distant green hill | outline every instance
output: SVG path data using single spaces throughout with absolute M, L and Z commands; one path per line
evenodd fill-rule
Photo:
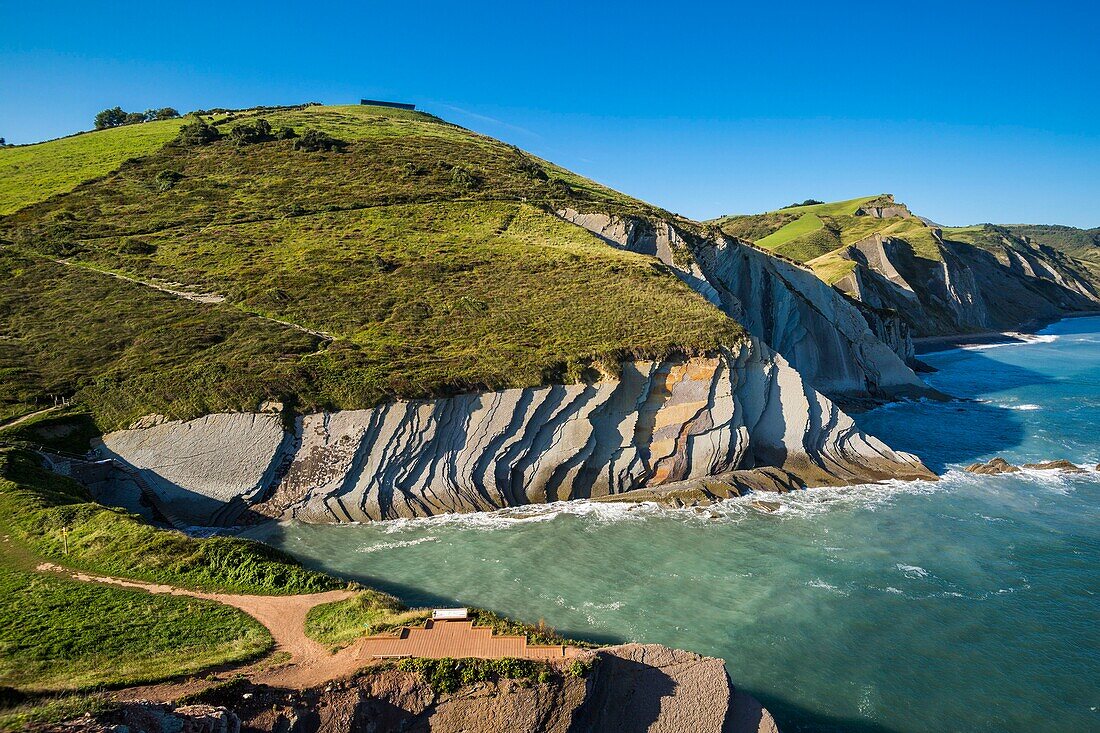
M 1100 227 L 1086 229 L 1057 225 L 1001 225 L 1007 230 L 1019 236 L 1029 237 L 1041 244 L 1052 247 L 1069 255 L 1100 266 Z
M 841 249 L 877 233 L 901 238 L 911 243 L 915 256 L 938 260 L 939 254 L 928 225 L 911 214 L 904 204 L 898 204 L 889 193 L 843 201 L 784 208 L 756 215 L 732 215 L 713 220 L 726 234 L 748 240 L 776 254 L 811 266 L 822 279 L 832 285 L 851 270 L 851 262 L 839 257 Z
M 308 106 L 207 117 L 223 137 L 203 145 L 170 142 L 182 122 L 148 123 L 15 149 L 19 175 L 34 185 L 24 192 L 6 188 L 0 203 L 9 212 L 0 227 L 0 420 L 73 393 L 93 409 L 101 427 L 116 427 L 152 411 L 185 418 L 227 409 L 255 409 L 263 399 L 279 399 L 305 409 L 366 407 L 385 400 L 573 381 L 616 368 L 619 359 L 708 352 L 743 338 L 742 329 L 652 258 L 610 247 L 552 212 L 570 206 L 621 214 L 672 216 L 502 143 L 421 113 L 364 106 Z M 336 138 L 339 150 L 306 152 L 300 142 L 309 130 Z M 263 118 L 273 131 L 254 143 L 232 129 Z M 275 133 L 292 127 L 296 139 Z

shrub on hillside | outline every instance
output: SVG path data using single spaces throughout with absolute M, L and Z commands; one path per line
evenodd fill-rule
M 221 134 L 218 129 L 208 124 L 201 119 L 197 119 L 181 128 L 176 140 L 178 144 L 189 147 L 204 145 L 216 141 L 221 138 Z
M 481 183 L 480 179 L 477 175 L 461 166 L 456 166 L 452 169 L 451 176 L 451 182 L 454 187 L 463 190 L 473 190 L 479 188 Z
M 788 205 L 780 208 L 785 209 L 794 208 L 803 206 L 818 205 L 825 203 L 825 202 L 819 200 L 813 199 L 807 199 L 800 203 L 793 203 Z
M 288 126 L 283 126 L 274 135 L 275 139 L 280 140 L 292 139 L 297 137 L 297 134 L 294 129 Z
M 237 147 L 275 140 L 271 126 L 265 119 L 261 118 L 251 123 L 242 123 L 235 126 L 230 130 L 229 136 L 234 142 Z
M 139 239 L 129 238 L 122 242 L 118 250 L 121 254 L 142 255 L 150 255 L 156 252 L 157 248 L 156 245 L 151 244 Z
M 158 191 L 163 192 L 169 190 L 174 187 L 177 182 L 183 178 L 182 174 L 174 170 L 167 169 L 158 172 L 154 178 L 154 183 Z
M 342 151 L 349 143 L 333 137 L 321 131 L 314 129 L 308 129 L 294 142 L 293 149 L 308 152 L 331 151 Z

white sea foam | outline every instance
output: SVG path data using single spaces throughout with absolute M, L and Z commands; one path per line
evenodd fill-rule
M 417 539 L 378 543 L 361 547 L 356 550 L 360 553 L 370 553 L 385 550 L 395 549 L 414 546 L 429 542 L 435 542 L 439 540 L 433 536 L 426 536 Z
M 899 496 L 910 494 L 929 494 L 944 490 L 945 482 L 891 480 L 880 483 L 838 487 L 820 487 L 779 494 L 761 492 L 733 498 L 705 507 L 670 508 L 651 502 L 632 503 L 579 500 L 506 508 L 490 512 L 443 515 L 382 521 L 371 525 L 389 535 L 444 526 L 478 530 L 502 530 L 574 516 L 593 529 L 601 525 L 624 522 L 638 522 L 656 519 L 671 519 L 703 525 L 741 522 L 751 517 L 784 520 L 814 516 L 835 508 L 873 510 Z M 761 500 L 777 506 L 764 511 L 753 505 Z
M 897 563 L 895 567 L 909 578 L 916 579 L 923 579 L 929 577 L 930 573 L 922 567 L 913 565 L 909 565 L 901 563 Z
M 994 343 L 974 344 L 969 344 L 959 345 L 961 349 L 972 351 L 977 351 L 1010 346 L 1051 343 L 1061 338 L 1057 335 L 1051 334 L 1027 334 L 1015 332 L 1005 332 L 1004 335 L 1014 340 Z
M 814 579 L 805 583 L 806 586 L 819 589 L 826 590 L 839 595 L 846 596 L 850 594 L 846 591 L 842 590 L 836 586 L 820 579 Z

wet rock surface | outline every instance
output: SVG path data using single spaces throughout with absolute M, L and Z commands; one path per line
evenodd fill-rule
M 1022 464 L 1022 466 L 1016 466 L 1008 462 L 1003 458 L 998 457 L 984 463 L 975 463 L 965 468 L 967 472 L 992 475 L 997 474 L 1018 472 L 1022 469 L 1060 471 L 1071 473 L 1085 473 L 1086 470 L 1067 460 L 1061 459 Z M 1100 470 L 1099 465 L 1096 470 Z
M 965 471 L 972 473 L 991 475 L 1006 473 L 1011 473 L 1020 471 L 1019 467 L 1011 464 L 1003 458 L 998 457 L 984 463 L 975 463 L 966 467 Z

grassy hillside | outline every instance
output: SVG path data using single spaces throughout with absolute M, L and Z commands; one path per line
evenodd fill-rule
M 0 564 L 0 685 L 32 692 L 79 690 L 150 682 L 254 657 L 270 648 L 271 637 L 263 627 L 240 611 L 212 602 L 173 596 L 154 596 L 141 591 L 91 585 L 52 576 L 16 570 Z M 5 715 L 0 709 L 0 729 Z
M 1028 237 L 1043 245 L 1049 246 L 1076 258 L 1100 265 L 1100 227 L 1086 230 L 1072 227 L 1055 225 L 1004 225 L 1003 228 L 1018 236 Z
M 183 122 L 178 119 L 124 126 L 26 146 L 0 147 L 0 215 L 8 214 L 30 204 L 72 189 L 80 183 L 108 173 L 128 159 L 152 153 L 174 137 Z
M 27 692 L 70 691 L 149 682 L 253 658 L 271 648 L 269 633 L 246 614 L 213 602 L 80 582 L 59 575 L 34 571 L 43 560 L 95 572 L 198 588 L 269 593 L 284 593 L 342 586 L 336 579 L 306 570 L 284 556 L 256 543 L 230 539 L 199 540 L 145 525 L 137 519 L 92 503 L 76 483 L 40 468 L 38 458 L 27 450 L 0 447 L 0 665 L 0 687 L 12 687 Z M 0 712 L 0 729 L 5 729 L 9 716 L 17 724 L 26 711 Z
M 0 447 L 0 521 L 11 538 L 31 556 L 82 570 L 195 589 L 265 594 L 288 594 L 314 592 L 343 587 L 344 583 L 330 576 L 304 568 L 284 554 L 258 542 L 225 537 L 196 539 L 175 531 L 157 529 L 128 514 L 94 503 L 78 483 L 40 468 L 38 457 L 24 449 Z
M 876 196 L 868 196 L 842 201 L 789 207 L 757 215 L 739 215 L 723 217 L 714 221 L 727 234 L 752 241 L 776 254 L 810 265 L 823 280 L 831 284 L 843 278 L 855 266 L 843 256 L 843 249 L 877 233 L 906 241 L 917 257 L 937 261 L 941 256 L 931 228 L 915 217 L 894 216 L 883 218 L 857 214 L 861 209 L 876 206 L 888 207 L 899 206 L 888 193 Z
M 0 278 L 0 419 L 49 403 L 49 394 L 77 394 L 106 429 L 154 411 L 186 418 L 217 410 L 254 408 L 262 399 L 279 398 L 302 409 L 367 407 L 381 401 L 577 380 L 626 358 L 708 352 L 742 338 L 742 329 L 651 258 L 617 250 L 551 213 L 561 207 L 656 216 L 664 213 L 503 144 L 420 113 L 361 106 L 310 107 L 220 116 L 214 126 L 227 136 L 205 145 L 169 144 L 101 178 L 0 219 Z M 263 117 L 274 130 L 319 131 L 342 140 L 341 150 L 305 152 L 290 138 L 237 145 L 231 129 Z M 222 295 L 223 302 L 197 303 L 153 288 Z

